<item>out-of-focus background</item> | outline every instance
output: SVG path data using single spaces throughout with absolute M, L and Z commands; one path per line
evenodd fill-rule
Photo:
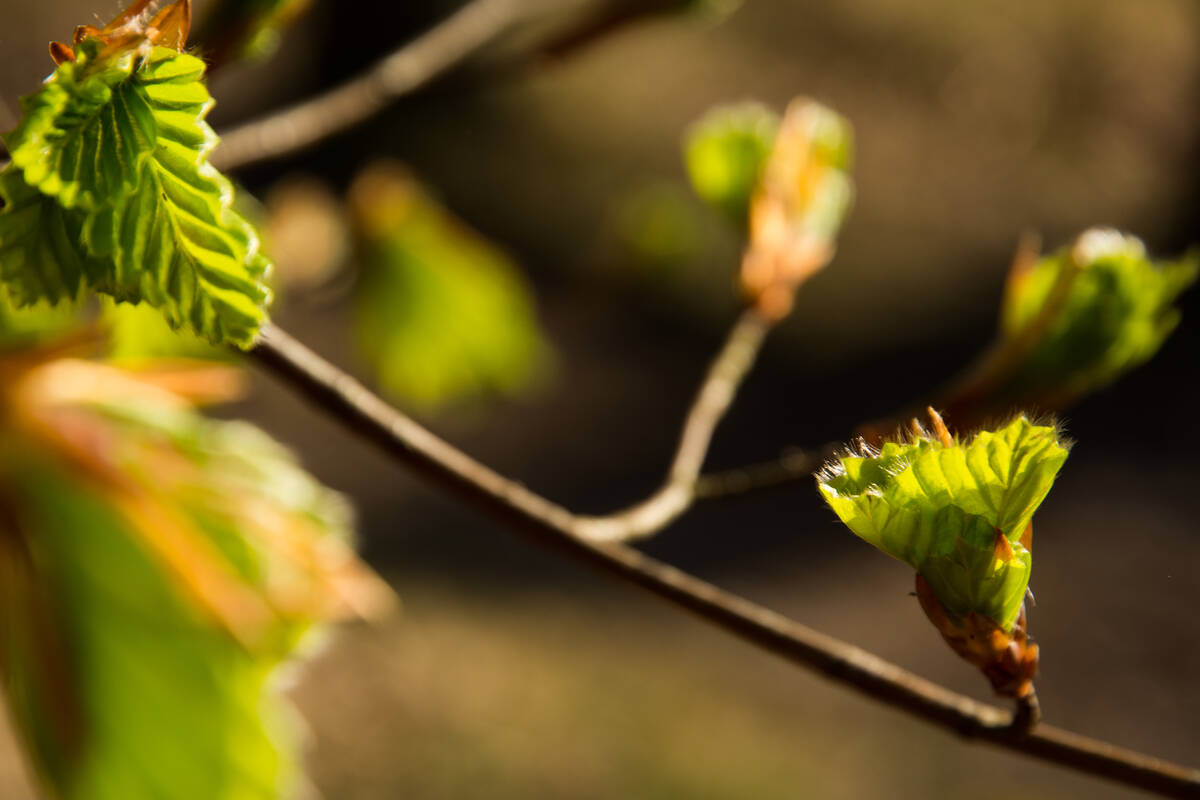
M 1200 8 L 1188 0 L 1026 0 L 968 3 L 951 0 L 750 0 L 724 21 L 670 15 L 638 23 L 561 57 L 517 58 L 513 53 L 600 2 L 526 0 L 543 25 L 361 127 L 298 156 L 236 175 L 260 199 L 302 179 L 336 197 L 377 157 L 401 161 L 445 206 L 509 253 L 530 283 L 551 355 L 525 391 L 423 413 L 431 426 L 485 461 L 574 509 L 602 513 L 641 498 L 662 477 L 688 397 L 733 315 L 737 233 L 689 194 L 679 152 L 682 130 L 713 104 L 753 98 L 780 109 L 793 95 L 815 96 L 855 124 L 857 201 L 832 265 L 803 288 L 793 317 L 774 337 L 714 445 L 709 464 L 728 468 L 846 437 L 855 425 L 929 394 L 990 341 L 1005 272 L 1019 233 L 1035 230 L 1053 248 L 1095 223 L 1137 232 L 1155 254 L 1175 255 L 1200 238 Z M 532 548 L 401 471 L 263 379 L 245 403 L 224 413 L 249 417 L 297 449 L 315 474 L 356 500 L 365 556 L 402 594 L 404 612 L 386 625 L 337 631 L 291 690 L 311 727 L 310 771 L 327 798 L 606 797 L 1125 797 L 1124 790 L 948 736 L 761 654 L 586 568 Z M 1031 628 L 1043 650 L 1039 692 L 1048 721 L 1189 764 L 1200 761 L 1200 560 L 1195 363 L 1200 346 L 1200 299 L 1185 295 L 1183 323 L 1154 361 L 1063 415 L 1076 448 L 1039 516 Z M 986 699 L 985 681 L 944 647 L 911 598 L 911 571 L 853 538 L 806 483 L 701 507 L 644 547 L 651 553 L 948 685 Z M 228 66 L 213 81 L 217 130 L 344 79 L 454 9 L 456 2 L 316 1 L 266 64 Z M 0 125 L 15 123 L 16 102 L 52 68 L 44 45 L 119 10 L 111 0 L 3 0 L 0 27 Z M 318 350 L 371 377 L 354 346 L 346 294 L 335 280 L 316 291 L 286 293 L 278 321 Z M 6 740 L 0 758 L 0 797 L 31 797 L 21 760 Z

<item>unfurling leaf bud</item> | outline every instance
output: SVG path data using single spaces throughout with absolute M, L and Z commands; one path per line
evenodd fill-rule
M 1080 235 L 1074 244 L 1040 259 L 1019 261 L 1010 275 L 1001 316 L 1001 347 L 1025 351 L 993 392 L 998 403 L 1018 404 L 1035 403 L 1044 408 L 1062 408 L 1092 390 L 1102 387 L 1151 358 L 1179 322 L 1180 314 L 1174 304 L 1177 296 L 1195 280 L 1200 262 L 1194 254 L 1172 262 L 1150 261 L 1140 239 L 1109 229 L 1091 229 Z
M 750 206 L 748 247 L 742 262 L 741 283 L 751 302 L 765 315 L 778 320 L 790 312 L 796 288 L 827 264 L 835 251 L 835 237 L 850 206 L 854 189 L 849 174 L 852 143 L 851 127 L 844 118 L 813 100 L 799 99 L 789 104 Z
M 1036 665 L 1036 649 L 1027 644 L 1023 606 L 1032 567 L 1032 518 L 1068 455 L 1055 426 L 1033 424 L 1023 415 L 997 431 L 982 431 L 966 442 L 951 436 L 936 413 L 929 409 L 935 430 L 931 435 L 914 420 L 910 437 L 841 456 L 818 475 L 819 490 L 840 519 L 861 539 L 916 568 L 918 597 L 928 617 L 955 651 L 983 670 L 998 693 L 1019 698 L 1029 692 Z

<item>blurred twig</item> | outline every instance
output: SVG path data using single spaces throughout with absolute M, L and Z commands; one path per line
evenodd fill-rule
M 742 382 L 755 361 L 772 322 L 752 309 L 744 312 L 730 332 L 723 347 L 712 363 L 684 423 L 674 459 L 664 484 L 646 500 L 617 513 L 600 517 L 576 517 L 573 523 L 575 535 L 598 541 L 625 541 L 647 536 L 660 530 L 687 510 L 696 498 L 697 481 L 717 425 L 728 410 Z
M 360 75 L 323 94 L 257 120 L 246 123 L 223 134 L 221 143 L 212 155 L 212 164 L 223 170 L 230 170 L 292 154 L 330 136 L 351 128 L 386 108 L 392 101 L 425 85 L 507 31 L 518 18 L 517 0 L 474 0 L 417 39 L 397 49 Z
M 579 534 L 580 517 L 488 468 L 435 436 L 278 328 L 268 325 L 250 356 L 335 420 L 487 513 L 535 539 L 626 580 L 751 643 L 916 716 L 970 738 L 979 739 L 1059 765 L 1168 796 L 1200 797 L 1200 772 L 1053 727 L 1036 725 L 1029 731 L 1023 717 L 1033 710 L 1020 707 L 1015 715 L 979 702 L 926 680 L 857 647 L 814 630 L 616 542 L 590 540 Z
M 418 38 L 393 51 L 362 74 L 329 91 L 291 107 L 241 125 L 221 135 L 221 143 L 211 156 L 212 163 L 224 171 L 290 155 L 326 138 L 349 129 L 384 110 L 390 103 L 432 82 L 506 34 L 533 13 L 522 5 L 522 0 L 472 0 L 467 5 Z M 517 60 L 521 65 L 541 54 L 561 58 L 638 20 L 684 10 L 689 4 L 688 0 L 614 0 L 593 10 L 574 26 L 534 45 Z M 211 53 L 216 68 L 225 58 Z M 543 4 L 541 13 L 554 8 L 554 4 Z
M 831 443 L 818 451 L 790 450 L 774 460 L 754 464 L 739 468 L 704 474 L 697 479 L 693 493 L 697 500 L 720 499 L 773 488 L 802 480 L 811 480 L 813 475 L 827 459 L 832 457 L 839 446 Z

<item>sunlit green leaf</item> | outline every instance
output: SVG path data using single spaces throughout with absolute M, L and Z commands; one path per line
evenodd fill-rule
M 166 47 L 106 57 L 102 41 L 89 39 L 77 46 L 78 60 L 63 62 L 41 90 L 23 103 L 28 115 L 7 140 L 15 158 L 0 187 L 7 204 L 0 216 L 0 271 L 18 303 L 75 298 L 83 287 L 124 301 L 145 302 L 159 309 L 173 327 L 186 327 L 212 342 L 250 346 L 264 320 L 269 294 L 263 280 L 268 267 L 253 227 L 233 209 L 234 189 L 207 161 L 217 137 L 203 119 L 213 103 L 203 83 L 203 61 Z M 17 188 L 15 173 L 38 192 Z
M 1124 373 L 1150 359 L 1178 324 L 1181 315 L 1173 304 L 1180 293 L 1195 281 L 1200 263 L 1200 253 L 1172 262 L 1151 262 L 1140 239 L 1113 231 L 1096 229 L 1083 234 L 1075 244 L 1037 261 L 1032 267 L 1018 272 L 1011 279 L 1002 314 L 1002 335 L 1014 342 L 1035 326 L 1041 326 L 1032 349 L 999 391 L 1005 399 L 1034 400 L 1054 407 L 1111 382 Z M 1056 287 L 1066 286 L 1066 298 L 1055 298 Z
M 1054 427 L 1035 424 L 1021 416 L 999 430 L 978 432 L 970 441 L 947 444 L 923 435 L 904 442 L 888 442 L 879 449 L 844 455 L 819 474 L 819 489 L 831 508 L 856 535 L 888 554 L 910 564 L 926 579 L 949 615 L 960 619 L 975 611 L 1008 631 L 1017 616 L 1029 578 L 1032 556 L 1020 540 L 1034 513 L 1050 489 L 1068 454 Z M 997 534 L 1007 540 L 1008 546 L 997 549 Z
M 40 193 L 26 184 L 17 170 L 10 166 L 0 173 L 0 198 L 5 202 L 0 217 L 0 278 L 4 283 L 13 302 L 20 307 L 44 301 L 53 304 L 76 299 L 83 287 L 103 280 L 107 266 L 102 260 L 91 257 L 80 244 L 84 220 L 83 213 L 64 209 L 52 198 Z
M 4 137 L 15 166 L 23 171 L 26 181 L 44 194 L 55 196 L 63 207 L 92 209 L 110 204 L 135 182 L 142 159 L 154 148 L 156 126 L 151 109 L 136 82 L 129 80 L 137 62 L 136 53 L 128 52 L 99 66 L 93 58 L 64 62 L 38 92 L 21 100 L 23 117 L 17 128 Z
M 755 102 L 736 105 L 718 107 L 709 111 L 689 128 L 685 136 L 684 147 L 685 163 L 693 186 L 700 197 L 722 211 L 740 228 L 747 227 L 750 202 L 778 131 L 779 119 L 778 114 Z
M 513 393 L 527 385 L 545 367 L 549 349 L 541 334 L 530 292 L 512 263 L 503 253 L 466 228 L 435 203 L 409 178 L 392 168 L 376 167 L 359 179 L 353 199 L 363 264 L 355 301 L 355 321 L 360 348 L 377 371 L 381 385 L 391 393 L 425 408 L 494 392 Z

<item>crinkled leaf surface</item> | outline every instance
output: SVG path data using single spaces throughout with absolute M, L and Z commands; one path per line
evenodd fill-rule
M 819 490 L 836 514 L 856 535 L 886 553 L 912 565 L 927 580 L 949 614 L 962 618 L 974 610 L 1008 630 L 1015 619 L 1030 575 L 1031 555 L 1019 541 L 1068 455 L 1054 427 L 1038 425 L 1021 416 L 1000 430 L 980 432 L 968 442 L 955 442 L 951 447 L 922 436 L 912 441 L 887 443 L 877 452 L 843 456 L 819 475 Z M 1014 557 L 1006 559 L 997 555 L 995 540 L 998 530 L 1009 542 Z
M 406 177 L 386 168 L 376 168 L 357 183 L 353 203 L 364 264 L 355 299 L 355 319 L 360 349 L 374 367 L 385 391 L 428 409 L 453 401 L 474 399 L 492 392 L 516 393 L 546 368 L 550 350 L 542 335 L 531 294 L 510 259 L 452 217 Z
M 233 209 L 234 188 L 207 160 L 218 138 L 203 119 L 213 103 L 203 82 L 204 61 L 164 47 L 107 58 L 98 39 L 79 44 L 80 60 L 62 64 L 38 93 L 23 101 L 27 116 L 6 140 L 15 160 L 0 181 L 6 204 L 0 215 L 0 272 L 18 303 L 74 298 L 83 287 L 122 301 L 146 302 L 158 309 L 173 327 L 186 327 L 215 344 L 251 345 L 263 321 L 270 294 L 263 280 L 268 268 L 254 228 Z M 14 179 L 18 173 L 35 192 L 21 190 Z
M 754 103 L 718 107 L 709 111 L 688 129 L 684 142 L 684 160 L 692 185 L 700 197 L 722 211 L 739 227 L 747 227 L 750 202 L 778 131 L 779 119 L 777 114 L 764 106 Z
M 26 181 L 42 193 L 56 197 L 63 207 L 92 209 L 108 205 L 135 182 L 142 158 L 155 147 L 156 125 L 145 95 L 130 78 L 138 59 L 130 51 L 98 67 L 93 57 L 62 63 L 40 91 L 21 100 L 23 116 L 17 128 L 4 137 L 15 167 L 23 171 Z
M 91 257 L 81 245 L 84 214 L 61 207 L 54 199 L 31 188 L 21 179 L 21 175 L 11 167 L 0 173 L 0 198 L 5 202 L 0 217 L 0 278 L 4 283 L 13 302 L 20 307 L 44 301 L 52 305 L 77 298 L 82 288 L 104 280 L 108 267 L 103 260 Z
M 1039 260 L 1031 270 L 1013 276 L 1002 313 L 1002 333 L 1009 339 L 1017 337 L 1040 316 L 1064 270 L 1076 271 L 1065 300 L 1037 344 L 1002 390 L 1008 399 L 1029 399 L 1047 401 L 1055 397 L 1072 399 L 1107 384 L 1151 358 L 1178 324 L 1181 314 L 1173 304 L 1181 292 L 1195 281 L 1200 265 L 1200 253 L 1172 262 L 1150 261 L 1139 239 L 1106 230 L 1091 230 L 1082 235 L 1075 245 Z

